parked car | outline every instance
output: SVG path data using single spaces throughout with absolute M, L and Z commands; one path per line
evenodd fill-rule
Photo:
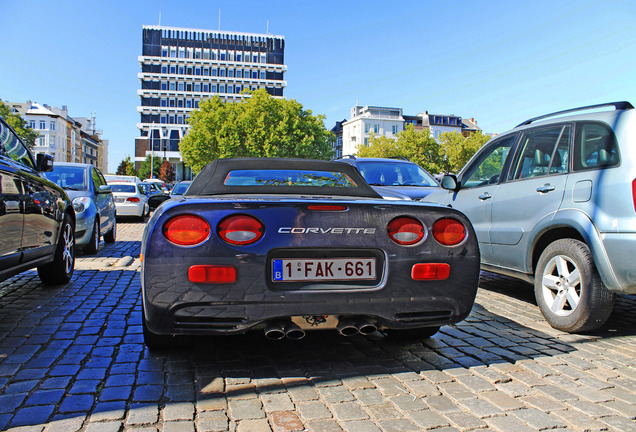
M 139 188 L 140 186 L 148 198 L 148 204 L 151 211 L 153 211 L 163 202 L 169 199 L 171 197 L 164 192 L 157 183 L 153 182 L 147 182 L 143 181 L 145 182 L 139 183 Z
M 143 183 L 148 183 L 153 184 L 161 191 L 166 194 L 169 194 L 170 191 L 167 185 L 163 180 L 159 179 L 153 179 L 147 179 L 143 180 Z
M 36 266 L 39 277 L 44 284 L 58 285 L 69 282 L 73 274 L 75 262 L 75 214 L 72 203 L 63 189 L 46 179 L 42 174 L 53 169 L 53 158 L 49 155 L 39 153 L 35 159 L 28 148 L 6 122 L 0 117 L 0 281 Z
M 418 200 L 423 198 L 432 192 L 440 190 L 439 184 L 430 173 L 418 165 L 405 159 L 381 158 L 359 158 L 349 155 L 336 160 L 356 166 L 368 184 L 372 186 L 384 199 L 411 199 Z
M 135 176 L 121 175 L 105 174 L 104 177 L 106 179 L 107 183 L 116 182 L 126 182 L 141 183 L 141 179 L 138 178 L 140 177 Z
M 269 339 L 302 338 L 307 330 L 337 329 L 341 335 L 368 334 L 379 329 L 403 335 L 431 336 L 442 325 L 456 323 L 468 316 L 475 298 L 479 276 L 478 244 L 469 221 L 462 213 L 448 207 L 411 201 L 386 201 L 368 185 L 354 167 L 346 163 L 313 160 L 252 158 L 248 159 L 220 159 L 206 166 L 193 181 L 182 199 L 168 201 L 158 208 L 148 222 L 142 240 L 142 320 L 145 343 L 151 348 L 171 345 L 174 335 L 237 334 L 260 328 Z
M 633 254 L 636 249 L 636 111 L 629 102 L 616 102 L 561 111 L 527 120 L 510 131 L 492 139 L 479 150 L 458 175 L 446 175 L 442 182 L 443 191 L 430 195 L 425 199 L 449 205 L 465 213 L 473 224 L 480 244 L 482 267 L 487 270 L 516 277 L 534 283 L 536 300 L 544 316 L 553 327 L 567 332 L 588 331 L 601 327 L 612 311 L 615 293 L 636 293 L 636 270 Z
M 176 183 L 171 190 L 170 193 L 171 198 L 177 197 L 183 195 L 187 190 L 191 183 L 191 181 L 181 181 L 177 183 Z
M 76 216 L 75 237 L 76 246 L 82 247 L 85 253 L 93 254 L 97 251 L 102 234 L 105 243 L 113 243 L 116 239 L 116 210 L 111 189 L 98 168 L 90 164 L 68 163 L 55 163 L 53 170 L 45 174 L 46 178 L 60 186 L 64 189 L 72 201 Z
M 140 183 L 126 182 L 111 182 L 110 185 L 114 198 L 117 214 L 119 216 L 135 216 L 139 218 L 143 221 L 150 212 L 150 208 L 148 202 L 148 197 Z

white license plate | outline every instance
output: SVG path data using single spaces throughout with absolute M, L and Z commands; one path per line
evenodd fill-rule
M 273 281 L 283 282 L 302 281 L 337 281 L 360 280 L 372 280 L 376 279 L 376 258 L 333 258 L 331 259 L 272 259 L 272 275 Z

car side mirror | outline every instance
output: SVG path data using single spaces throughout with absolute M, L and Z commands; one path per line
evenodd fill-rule
M 53 169 L 53 157 L 48 154 L 38 153 L 36 156 L 36 170 L 40 172 L 51 172 Z
M 112 193 L 112 190 L 110 185 L 100 185 L 97 192 L 99 194 L 103 194 Z
M 456 175 L 452 174 L 445 174 L 443 178 L 442 177 L 441 187 L 444 189 L 452 191 L 458 191 L 459 189 L 459 184 Z

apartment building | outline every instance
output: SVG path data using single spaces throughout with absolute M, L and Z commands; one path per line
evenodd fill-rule
M 40 133 L 32 150 L 33 154 L 43 153 L 53 155 L 54 161 L 63 162 L 91 163 L 104 172 L 107 172 L 108 142 L 102 139 L 102 131 L 95 129 L 95 118 L 74 118 L 69 115 L 67 106 L 58 107 L 27 101 L 25 102 L 4 102 L 12 112 L 19 115 L 26 121 L 30 128 Z
M 402 108 L 397 108 L 373 106 L 358 106 L 351 107 L 350 118 L 337 123 L 332 129 L 336 137 L 333 144 L 334 152 L 337 157 L 356 154 L 359 146 L 368 146 L 371 136 L 377 137 L 383 135 L 392 139 L 397 139 L 397 134 L 405 129 L 406 125 L 413 124 L 415 131 L 429 130 L 431 135 L 437 140 L 441 133 L 456 131 L 466 136 L 480 129 L 474 119 L 465 120 L 458 116 L 454 115 L 431 114 L 426 111 L 416 115 L 404 115 Z
M 150 153 L 167 159 L 174 165 L 177 179 L 189 178 L 189 173 L 182 160 L 179 150 L 179 143 L 188 129 L 187 119 L 192 111 L 198 108 L 201 101 L 217 95 L 224 101 L 239 101 L 249 96 L 241 92 L 246 89 L 254 90 L 264 88 L 273 96 L 282 97 L 286 83 L 283 78 L 287 68 L 284 62 L 285 41 L 283 36 L 260 34 L 147 25 L 142 27 L 142 54 L 138 59 L 142 70 L 138 75 L 142 87 L 137 91 L 141 101 L 138 110 L 141 119 L 137 126 L 140 132 L 135 145 L 135 161 L 137 166 Z

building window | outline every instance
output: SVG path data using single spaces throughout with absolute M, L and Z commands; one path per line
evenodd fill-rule
M 224 93 L 226 92 L 226 88 L 225 85 L 220 85 L 219 88 L 219 93 Z
M 185 48 L 179 48 L 179 58 L 185 58 Z
M 178 91 L 184 91 L 184 84 L 183 82 L 179 82 L 178 85 Z
M 266 56 L 265 54 L 261 54 L 260 61 L 262 63 L 266 63 Z
M 162 47 L 162 57 L 168 57 L 168 47 L 164 47 L 166 46 Z
M 168 85 L 167 82 L 162 82 L 161 85 L 161 90 L 165 90 L 163 91 L 167 90 Z
M 201 59 L 201 49 L 199 48 L 195 50 L 195 58 L 197 59 Z
M 162 65 L 161 68 L 161 73 L 163 74 L 167 74 L 168 72 L 168 66 L 166 65 Z
M 226 75 L 226 69 L 224 68 L 220 68 L 219 72 L 221 77 L 225 77 Z
M 55 137 L 54 135 L 50 135 L 49 138 L 49 146 L 51 150 L 55 150 Z
M 39 122 L 40 128 L 41 130 L 45 130 L 46 128 L 46 121 L 44 120 L 40 120 L 40 124 Z
M 45 147 L 46 145 L 46 140 L 45 136 L 40 136 L 38 139 L 38 146 Z
M 176 89 L 176 83 L 174 82 L 170 82 L 170 89 L 171 91 L 175 91 Z
M 170 65 L 170 73 L 172 74 L 176 74 L 176 66 L 172 65 L 171 67 Z
M 193 70 L 192 67 L 187 67 L 187 75 L 191 75 L 193 74 Z
M 205 93 L 207 93 L 209 90 L 209 85 L 207 84 L 203 84 L 203 90 L 201 90 Z
M 212 76 L 217 76 L 218 74 L 217 68 L 212 68 Z
M 49 129 L 52 131 L 55 131 L 55 123 L 54 121 L 50 121 L 50 125 Z
M 177 118 L 177 124 L 183 124 L 183 117 L 182 115 L 178 115 Z
M 228 77 L 234 77 L 234 69 L 228 69 Z
M 258 79 L 258 71 L 252 71 L 252 78 L 254 79 Z
M 169 106 L 171 107 L 175 107 L 175 99 L 170 99 L 169 102 Z
M 174 124 L 174 115 L 170 115 L 169 118 L 169 122 L 167 123 L 171 124 Z
M 191 99 L 187 99 L 186 102 L 186 108 L 192 108 L 192 101 Z
M 176 58 L 176 48 L 171 48 L 170 51 L 170 57 L 172 58 Z
M 241 53 L 237 53 L 236 56 L 236 61 L 239 62 L 242 60 L 242 56 Z
M 200 67 L 196 67 L 195 70 L 195 75 L 201 75 L 201 69 Z
M 160 117 L 160 123 L 165 124 L 166 122 L 166 117 L 167 116 L 163 115 L 161 116 Z
M 398 132 L 398 127 L 397 125 L 393 125 L 392 127 L 392 131 L 393 135 L 396 135 Z
M 31 129 L 35 129 L 36 127 L 36 121 L 34 120 L 29 120 L 29 126 Z
M 209 59 L 210 57 L 210 50 L 208 49 L 204 49 L 203 54 L 203 59 Z
M 194 91 L 196 92 L 200 92 L 200 90 L 201 84 L 199 83 L 195 83 L 194 87 Z
M 165 98 L 161 98 L 161 107 L 167 107 L 167 99 Z
M 217 86 L 218 85 L 215 84 L 211 85 L 211 89 L 210 92 L 213 93 L 217 93 Z
M 184 102 L 183 99 L 178 99 L 177 102 L 178 107 L 182 107 L 184 106 Z
M 243 76 L 243 71 L 241 69 L 237 69 L 239 70 L 236 70 L 236 77 L 238 78 L 242 78 Z
M 232 93 L 234 93 L 234 86 L 232 85 L 228 85 L 227 92 L 231 94 Z
M 210 72 L 209 73 L 209 68 L 204 68 L 203 71 L 203 75 L 205 76 L 209 76 Z
M 177 72 L 181 75 L 185 74 L 184 73 L 184 68 L 183 66 L 179 66 L 179 70 L 178 68 L 179 72 Z
M 261 80 L 265 80 L 266 78 L 266 73 L 263 71 L 261 71 L 260 74 L 260 78 Z
M 374 133 L 377 134 L 379 133 L 380 129 L 380 125 L 378 124 L 374 124 Z

